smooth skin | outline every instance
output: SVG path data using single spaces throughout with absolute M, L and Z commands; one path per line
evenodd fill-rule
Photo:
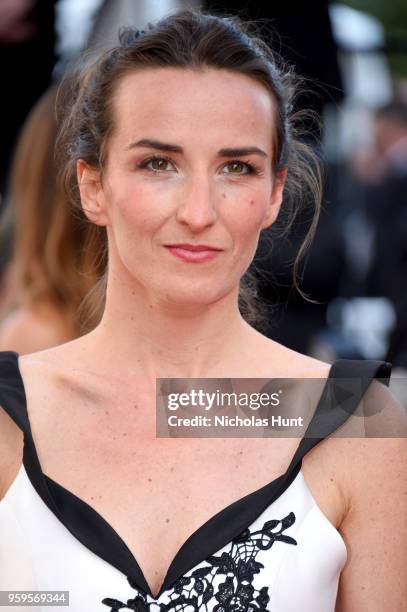
M 96 507 L 95 494 L 85 488 L 94 482 L 87 467 L 92 458 L 96 475 L 100 472 L 100 460 L 126 420 L 126 437 L 115 443 L 115 460 L 123 475 L 133 478 L 127 504 L 124 491 L 120 498 L 127 509 L 139 497 L 138 516 L 146 519 L 134 536 L 134 550 L 154 594 L 158 591 L 171 558 L 193 529 L 234 500 L 269 482 L 286 468 L 298 442 L 294 440 L 192 440 L 177 440 L 175 445 L 154 439 L 154 390 L 157 377 L 327 377 L 330 365 L 300 354 L 259 334 L 244 321 L 238 310 L 238 284 L 255 253 L 260 232 L 275 222 L 282 202 L 285 171 L 274 177 L 271 166 L 274 124 L 273 103 L 266 89 L 248 77 L 214 69 L 197 72 L 181 69 L 154 69 L 126 75 L 120 82 L 114 98 L 114 129 L 109 141 L 103 173 L 81 161 L 77 164 L 82 204 L 90 221 L 107 228 L 109 247 L 109 271 L 106 306 L 101 324 L 90 334 L 57 348 L 20 358 L 20 366 L 31 395 L 31 414 L 42 442 L 42 466 L 51 477 L 85 497 Z M 345 539 L 349 558 L 341 577 L 336 612 L 403 611 L 407 597 L 404 574 L 407 563 L 407 535 L 403 523 L 407 514 L 405 441 L 400 439 L 353 440 L 336 438 L 324 440 L 305 457 L 303 470 L 315 498 Z M 185 242 L 211 245 L 223 249 L 212 262 L 191 265 L 176 258 L 164 245 Z M 77 412 L 74 401 L 66 399 L 70 417 L 61 427 L 64 416 L 61 384 L 43 386 L 56 370 L 76 384 L 65 387 L 87 388 L 86 404 Z M 70 484 L 68 474 L 63 475 L 64 438 L 71 444 L 91 427 L 92 433 L 71 455 L 81 463 Z M 113 406 L 109 422 L 86 411 L 97 391 Z M 158 483 L 157 489 L 142 489 L 136 474 L 141 457 L 143 461 L 143 476 L 154 470 L 151 480 Z M 138 143 L 147 139 L 178 146 L 183 151 L 165 151 Z M 219 153 L 223 148 L 255 147 L 263 151 L 242 155 Z M 112 525 L 118 526 L 118 510 L 98 505 Z M 168 528 L 160 523 L 163 505 L 174 518 Z M 379 392 L 387 403 L 391 401 L 390 392 L 383 385 Z M 133 468 L 130 450 L 142 448 Z M 188 513 L 179 509 L 189 491 Z M 102 444 L 105 428 L 109 428 L 108 447 Z M 257 165 L 258 174 L 251 174 L 246 162 Z M 125 514 L 118 532 L 126 536 Z M 36 409 L 34 398 L 42 396 L 41 410 Z M 235 466 L 243 447 L 246 460 Z M 104 462 L 104 470 L 113 469 L 115 461 Z M 52 445 L 47 439 L 47 426 L 54 436 Z M 132 412 L 135 397 L 139 398 L 137 414 Z M 58 398 L 58 422 L 52 408 Z M 78 484 L 81 474 L 85 485 L 81 491 Z M 153 155 L 166 159 L 146 161 Z M 3 491 L 11 480 L 4 477 Z

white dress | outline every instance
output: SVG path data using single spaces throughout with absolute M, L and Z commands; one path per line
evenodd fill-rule
M 340 573 L 347 559 L 346 546 L 340 534 L 318 507 L 303 477 L 301 466 L 303 456 L 322 439 L 337 429 L 344 421 L 344 411 L 336 412 L 325 386 L 308 431 L 322 415 L 318 437 L 303 437 L 286 472 L 265 486 L 238 500 L 215 515 L 195 531 L 182 546 L 171 563 L 158 596 L 153 597 L 142 571 L 129 549 L 117 533 L 92 507 L 44 474 L 39 463 L 29 424 L 24 387 L 18 367 L 18 354 L 4 350 L 0 355 L 0 404 L 24 432 L 24 450 L 23 463 L 16 478 L 0 503 L 0 590 L 41 591 L 69 591 L 69 612 L 114 612 L 124 610 L 167 612 L 334 612 Z M 352 376 L 363 377 L 362 395 L 374 377 L 390 382 L 391 363 L 370 360 L 337 360 L 332 366 L 328 379 Z M 39 605 L 34 610 L 64 610 L 62 605 Z M 14 605 L 9 610 L 27 612 L 28 606 Z M 355 409 L 361 398 L 354 396 L 352 403 Z

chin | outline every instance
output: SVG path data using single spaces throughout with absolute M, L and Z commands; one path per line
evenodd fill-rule
M 221 288 L 215 289 L 213 284 L 203 283 L 201 287 L 191 287 L 192 284 L 185 280 L 179 288 L 174 287 L 174 285 L 163 291 L 163 284 L 161 287 L 159 292 L 160 298 L 164 301 L 173 305 L 177 305 L 181 307 L 190 307 L 209 306 L 221 299 L 230 292 L 230 288 Z

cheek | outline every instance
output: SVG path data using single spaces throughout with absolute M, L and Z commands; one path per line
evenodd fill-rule
M 266 209 L 265 199 L 263 195 L 258 196 L 250 195 L 241 201 L 239 207 L 239 213 L 234 215 L 230 222 L 231 236 L 233 240 L 233 260 L 237 263 L 241 273 L 245 271 L 255 256 Z
M 253 196 L 253 195 L 243 199 L 239 204 L 239 213 L 234 216 L 233 224 L 236 230 L 236 235 L 241 235 L 243 239 L 247 239 L 250 237 L 256 238 L 259 231 L 260 231 L 266 210 L 265 198 L 262 196 Z
M 148 186 L 134 185 L 129 186 L 124 183 L 115 190 L 115 195 L 111 202 L 111 215 L 113 231 L 117 228 L 124 235 L 131 235 L 134 242 L 134 237 L 137 236 L 141 238 L 159 228 L 164 219 L 165 206 L 156 193 L 153 196 Z

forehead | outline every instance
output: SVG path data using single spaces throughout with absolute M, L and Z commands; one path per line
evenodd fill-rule
M 225 140 L 230 140 L 230 144 L 260 144 L 271 147 L 273 119 L 273 100 L 268 90 L 261 84 L 247 76 L 224 70 L 208 68 L 198 72 L 190 69 L 176 68 L 155 68 L 136 71 L 124 76 L 118 84 L 113 100 L 113 117 L 116 139 L 132 142 L 138 135 L 148 136 L 167 135 L 174 142 L 180 142 L 184 137 L 190 142 L 192 138 L 202 145 L 206 142 L 225 144 Z

